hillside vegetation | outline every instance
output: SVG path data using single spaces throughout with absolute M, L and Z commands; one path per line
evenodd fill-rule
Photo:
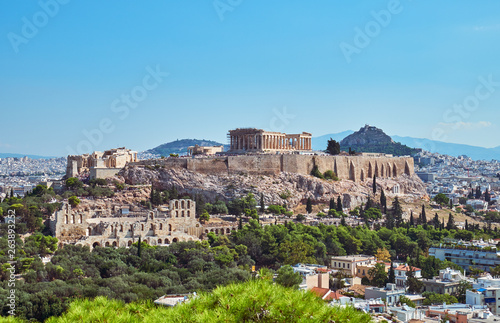
M 179 305 L 174 308 L 167 308 L 155 305 L 151 302 L 142 302 L 126 304 L 117 300 L 110 300 L 104 297 L 98 297 L 93 300 L 84 299 L 73 301 L 66 313 L 59 317 L 52 317 L 45 321 L 50 323 L 69 322 L 258 322 L 370 322 L 370 316 L 356 311 L 352 308 L 331 307 L 311 293 L 283 287 L 264 280 L 252 280 L 245 283 L 232 284 L 224 287 L 219 287 L 209 293 L 203 293 L 188 303 Z M 25 322 L 17 319 L 4 319 L 0 322 Z

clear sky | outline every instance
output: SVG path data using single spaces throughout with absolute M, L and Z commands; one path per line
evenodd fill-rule
M 348 130 L 357 130 L 365 124 L 375 125 L 391 135 L 411 136 L 488 147 L 500 146 L 500 63 L 500 1 L 444 0 L 359 1 L 323 0 L 308 1 L 220 0 L 188 1 L 156 0 L 141 1 L 119 0 L 99 1 L 41 0 L 41 1 L 6 1 L 0 14 L 0 114 L 2 121 L 0 152 L 5 152 L 60 156 L 123 146 L 140 151 L 177 139 L 187 138 L 208 139 L 226 142 L 227 130 L 238 127 L 255 127 L 291 133 L 307 131 L 316 136 Z

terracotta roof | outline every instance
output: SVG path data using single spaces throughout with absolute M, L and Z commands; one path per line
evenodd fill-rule
M 395 269 L 395 270 L 406 271 L 410 271 L 410 267 L 409 266 L 405 265 L 401 265 L 396 268 Z M 416 267 L 411 267 L 413 270 L 414 271 L 421 271 L 421 269 Z
M 317 268 L 316 271 L 320 272 L 327 273 L 329 270 L 325 268 Z
M 335 292 L 330 290 L 331 289 L 315 287 L 311 289 L 311 292 L 322 299 L 327 301 L 336 300 L 343 296 L 340 292 L 336 291 Z

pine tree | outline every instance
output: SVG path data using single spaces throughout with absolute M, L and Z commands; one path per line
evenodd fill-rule
M 384 190 L 382 189 L 381 188 L 381 192 L 380 203 L 382 208 L 382 212 L 385 214 L 387 214 L 387 201 Z
M 336 205 L 334 197 L 333 199 L 332 197 L 329 201 L 329 210 L 336 210 Z
M 376 177 L 374 174 L 373 179 L 373 187 L 372 185 L 373 194 L 375 195 L 377 191 L 377 188 Z
M 330 138 L 330 140 L 328 140 L 326 152 L 332 155 L 336 155 L 340 154 L 340 143 Z
M 422 209 L 420 217 L 421 223 L 423 224 L 427 223 L 426 213 L 425 209 L 425 205 L 422 205 Z
M 306 211 L 308 214 L 312 212 L 312 203 L 311 198 L 308 198 L 306 204 Z
M 337 209 L 335 209 L 339 212 L 343 212 L 343 206 L 342 201 L 340 196 L 338 196 L 337 201 Z

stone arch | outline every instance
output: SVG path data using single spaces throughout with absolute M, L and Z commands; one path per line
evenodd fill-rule
M 409 176 L 411 175 L 410 167 L 407 161 L 405 163 L 405 169 L 404 173 Z
M 185 217 L 185 214 L 183 209 L 181 212 L 181 217 Z
M 224 231 L 225 232 L 223 228 L 221 228 L 219 232 L 221 235 L 224 235 Z
M 183 199 L 181 202 L 181 208 L 183 208 L 184 210 L 185 206 L 185 202 Z
M 109 247 L 110 245 L 109 241 L 108 243 L 107 241 L 105 244 L 105 247 Z
M 169 239 L 165 239 L 164 243 L 166 244 L 170 244 L 170 243 Z
M 174 243 L 178 242 L 178 238 L 174 238 L 172 242 Z
M 72 222 L 71 223 L 75 224 L 76 222 L 75 216 L 73 213 L 72 218 Z
M 190 210 L 187 210 L 187 217 L 190 217 Z
M 129 240 L 127 244 L 129 247 L 133 244 L 132 240 Z
M 213 227 L 210 231 L 210 232 L 214 232 L 214 231 Z
M 118 245 L 116 241 L 113 241 L 112 245 L 113 247 L 117 247 Z
M 162 239 L 158 239 L 158 244 L 162 244 Z
M 209 231 L 208 228 L 207 230 L 206 228 L 205 233 L 207 233 L 208 235 Z
M 161 222 L 159 225 L 159 230 L 163 230 L 163 225 Z
M 372 164 L 373 163 L 369 162 L 368 171 L 368 177 L 371 178 L 373 177 L 373 169 Z
M 394 164 L 393 167 L 393 175 L 391 176 L 396 177 L 398 176 L 398 169 L 396 164 Z
M 98 242 L 94 242 L 92 246 L 94 247 L 92 248 L 96 248 L 98 245 L 100 248 L 100 243 Z
M 231 230 L 230 228 L 227 228 L 226 231 L 227 234 L 230 234 Z
M 67 224 L 69 223 L 69 216 L 67 215 L 65 215 L 65 219 L 64 223 Z
M 179 204 L 177 200 L 175 202 L 175 208 L 178 209 L 179 208 Z
M 151 223 L 150 228 L 150 230 L 154 230 L 154 225 L 155 224 Z
M 356 180 L 356 170 L 354 165 L 351 161 L 349 169 L 349 179 L 355 182 Z
M 187 208 L 189 209 L 191 206 L 191 204 L 189 200 L 187 202 Z
M 144 231 L 144 224 L 141 224 L 141 231 Z
M 215 234 L 219 234 L 219 229 L 215 229 Z
M 81 213 L 79 216 L 79 223 L 82 224 L 83 222 L 83 216 Z

